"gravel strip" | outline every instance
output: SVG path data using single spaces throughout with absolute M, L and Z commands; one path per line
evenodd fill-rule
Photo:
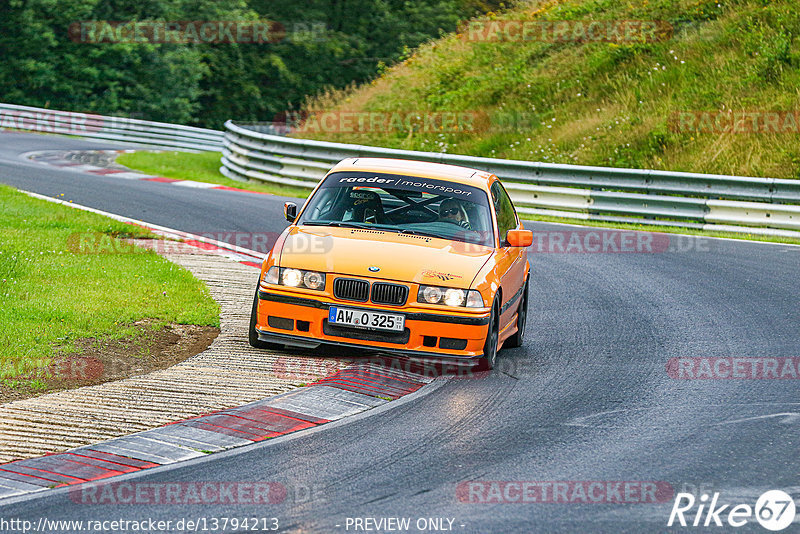
M 257 350 L 249 346 L 247 339 L 250 309 L 258 277 L 258 270 L 223 257 L 195 249 L 190 253 L 183 247 L 181 254 L 164 254 L 168 259 L 186 268 L 207 284 L 212 295 L 221 306 L 221 333 L 207 350 L 170 368 L 113 382 L 54 393 L 0 405 L 0 463 L 62 451 L 150 429 L 179 420 L 226 408 L 237 406 L 292 390 L 306 383 L 333 373 L 349 364 L 346 360 L 300 356 L 286 352 Z M 150 245 L 147 240 L 136 244 Z

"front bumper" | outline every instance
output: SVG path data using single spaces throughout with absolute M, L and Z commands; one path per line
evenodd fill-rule
M 259 298 L 256 329 L 261 341 L 277 343 L 306 348 L 313 348 L 323 344 L 375 350 L 398 355 L 422 357 L 474 358 L 482 356 L 489 320 L 489 313 L 465 314 L 434 313 L 417 310 L 410 306 L 401 308 L 383 307 L 362 303 L 351 303 L 347 301 L 331 301 L 329 295 L 319 299 L 266 290 L 262 287 L 259 291 Z M 340 306 L 405 315 L 405 329 L 403 333 L 386 332 L 337 326 L 328 324 L 329 306 Z

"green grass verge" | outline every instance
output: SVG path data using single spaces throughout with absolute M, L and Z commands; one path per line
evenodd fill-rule
M 0 379 L 6 379 L 48 365 L 54 356 L 76 351 L 74 342 L 83 338 L 112 339 L 141 335 L 133 325 L 136 320 L 151 319 L 153 329 L 171 323 L 219 326 L 219 308 L 204 284 L 187 271 L 152 252 L 136 247 L 120 247 L 116 239 L 128 237 L 153 237 L 147 230 L 86 212 L 28 197 L 7 186 L 0 186 Z M 94 244 L 98 235 L 117 247 L 103 249 L 101 253 L 82 253 L 77 246 L 81 238 Z
M 221 153 L 217 152 L 190 153 L 186 152 L 148 152 L 140 151 L 135 153 L 121 154 L 115 161 L 131 169 L 158 176 L 216 184 L 264 193 L 301 198 L 306 198 L 311 190 L 254 181 L 244 182 L 232 180 L 223 175 L 219 172 Z

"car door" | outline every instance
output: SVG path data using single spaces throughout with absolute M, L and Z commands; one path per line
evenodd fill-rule
M 507 232 L 520 227 L 519 220 L 510 197 L 498 179 L 490 187 L 491 195 L 497 221 L 499 247 L 496 258 L 496 267 L 502 293 L 500 322 L 501 338 L 503 330 L 516 318 L 516 313 L 523 288 L 526 266 L 527 250 L 523 247 L 511 247 L 507 245 L 506 238 Z

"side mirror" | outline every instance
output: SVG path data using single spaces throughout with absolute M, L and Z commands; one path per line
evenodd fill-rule
M 287 221 L 293 224 L 297 217 L 297 205 L 292 202 L 285 202 L 284 207 L 284 215 Z
M 507 232 L 506 241 L 510 247 L 527 247 L 531 245 L 533 241 L 533 231 L 522 229 L 514 229 Z

